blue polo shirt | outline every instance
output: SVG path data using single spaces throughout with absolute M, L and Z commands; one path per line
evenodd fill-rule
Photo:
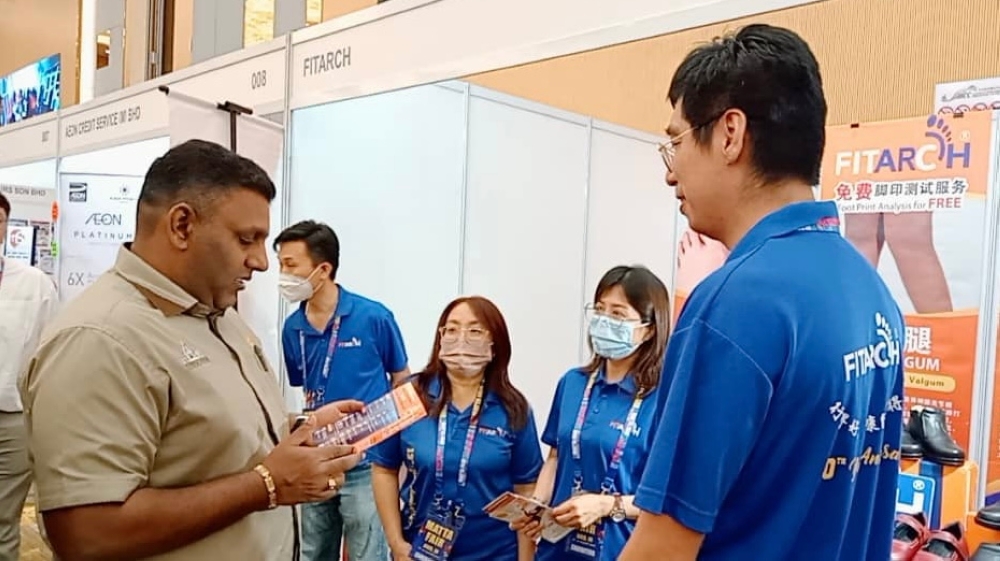
M 323 385 L 324 391 L 323 404 L 344 399 L 356 399 L 368 404 L 391 390 L 390 374 L 404 370 L 408 361 L 401 333 L 392 313 L 383 305 L 339 287 L 340 291 L 337 307 L 333 317 L 325 330 L 319 331 L 308 322 L 305 312 L 305 303 L 300 304 L 299 309 L 289 316 L 284 325 L 282 334 L 283 356 L 291 385 L 313 391 Z M 334 320 L 338 316 L 342 317 L 327 379 L 323 382 L 322 371 L 329 348 Z M 305 354 L 300 343 L 305 340 Z
M 747 559 L 832 561 L 889 559 L 891 549 L 902 420 L 904 319 L 877 271 L 839 234 L 836 205 L 828 201 L 791 204 L 763 218 L 736 246 L 724 265 L 695 288 L 682 313 L 667 348 L 657 432 L 635 504 L 646 511 L 668 515 L 690 529 L 706 534 L 699 560 L 742 561 Z
M 453 561 L 517 561 L 517 534 L 505 523 L 491 518 L 483 512 L 483 508 L 502 493 L 514 490 L 514 485 L 531 484 L 537 480 L 543 462 L 533 413 L 529 410 L 528 424 L 519 431 L 512 430 L 507 412 L 499 398 L 490 391 L 484 397 L 478 429 L 469 461 L 466 486 L 458 487 L 458 472 L 471 417 L 471 406 L 462 412 L 449 403 L 447 413 L 447 438 L 444 449 L 443 493 L 445 499 L 462 502 L 466 519 L 449 558 Z M 399 494 L 403 505 L 401 513 L 404 537 L 411 544 L 425 521 L 431 514 L 435 493 L 435 460 L 438 417 L 426 417 L 368 451 L 367 456 L 372 463 L 390 469 L 398 469 L 405 464 L 407 472 Z M 440 394 L 440 385 L 436 383 L 429 386 L 428 393 L 435 400 Z
M 636 386 L 633 376 L 627 376 L 619 383 L 609 384 L 601 371 L 593 388 L 587 413 L 581 430 L 579 469 L 573 459 L 571 436 L 589 377 L 588 373 L 581 369 L 572 369 L 559 380 L 542 440 L 557 451 L 558 459 L 556 475 L 551 504 L 556 507 L 572 497 L 575 474 L 578 468 L 583 478 L 583 491 L 599 493 L 613 452 L 634 401 Z M 629 496 L 636 492 L 652 442 L 658 390 L 654 389 L 642 400 L 636 422 L 637 428 L 627 441 L 618 472 L 614 479 L 615 491 Z M 606 518 L 604 529 L 604 541 L 600 550 L 600 561 L 615 561 L 635 527 L 633 519 L 617 524 Z M 555 544 L 543 540 L 539 543 L 536 561 L 579 560 L 584 558 L 566 553 L 566 542 L 569 537 Z

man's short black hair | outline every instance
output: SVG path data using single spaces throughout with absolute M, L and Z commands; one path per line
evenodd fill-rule
M 172 148 L 165 154 L 155 160 L 147 172 L 139 197 L 139 205 L 168 206 L 185 199 L 193 203 L 207 203 L 232 189 L 239 188 L 249 189 L 260 194 L 270 202 L 276 197 L 276 188 L 266 172 L 252 160 L 241 156 L 216 143 L 197 139 L 187 141 Z
M 739 109 L 747 115 L 752 162 L 760 176 L 768 182 L 792 178 L 818 185 L 825 138 L 827 109 L 818 62 L 808 45 L 799 35 L 787 29 L 757 23 L 695 49 L 684 59 L 674 76 L 669 91 L 669 100 L 675 106 L 681 100 L 684 118 L 696 129 L 692 132 L 697 143 L 704 144 L 710 138 L 712 125 L 728 108 Z
M 282 244 L 295 241 L 304 241 L 313 262 L 317 265 L 328 261 L 332 266 L 330 278 L 335 279 L 339 264 L 340 245 L 338 237 L 332 228 L 326 224 L 310 220 L 304 220 L 290 226 L 282 231 L 274 240 L 273 246 L 276 250 Z
M 9 219 L 11 211 L 11 206 L 9 201 L 6 196 L 0 193 L 0 207 L 4 212 L 5 216 Z

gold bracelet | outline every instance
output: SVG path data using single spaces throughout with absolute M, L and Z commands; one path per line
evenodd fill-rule
M 276 487 L 272 475 L 266 466 L 259 464 L 254 467 L 254 471 L 262 477 L 268 494 L 268 500 L 269 502 L 268 509 L 275 509 L 278 505 Z

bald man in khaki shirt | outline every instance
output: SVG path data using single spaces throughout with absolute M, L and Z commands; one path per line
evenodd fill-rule
M 149 169 L 139 202 L 139 225 L 134 245 L 122 247 L 115 266 L 66 307 L 46 332 L 20 383 L 40 508 L 52 546 L 62 560 L 144 559 L 198 561 L 298 559 L 297 503 L 325 500 L 334 495 L 344 472 L 359 460 L 345 447 L 315 448 L 307 442 L 311 427 L 337 419 L 341 412 L 361 408 L 359 403 L 344 403 L 316 412 L 307 425 L 288 436 L 289 421 L 275 377 L 257 338 L 233 309 L 237 294 L 252 273 L 267 268 L 268 207 L 275 194 L 273 183 L 257 165 L 214 144 L 194 140 L 172 149 Z

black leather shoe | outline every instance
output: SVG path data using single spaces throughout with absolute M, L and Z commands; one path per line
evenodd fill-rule
M 906 428 L 912 437 L 921 445 L 924 459 L 938 464 L 953 466 L 961 466 L 965 462 L 966 454 L 951 437 L 948 431 L 946 416 L 942 410 L 930 407 L 916 407 L 911 410 L 909 422 Z
M 1000 530 L 1000 502 L 985 506 L 979 510 L 975 518 L 976 523 L 984 527 L 996 530 Z M 1000 548 L 1000 544 L 995 544 L 999 548 Z
M 901 457 L 905 459 L 918 459 L 922 457 L 923 453 L 922 446 L 910 433 L 905 425 L 902 432 L 901 447 Z
M 1000 543 L 982 543 L 973 556 L 970 561 L 1000 561 Z

